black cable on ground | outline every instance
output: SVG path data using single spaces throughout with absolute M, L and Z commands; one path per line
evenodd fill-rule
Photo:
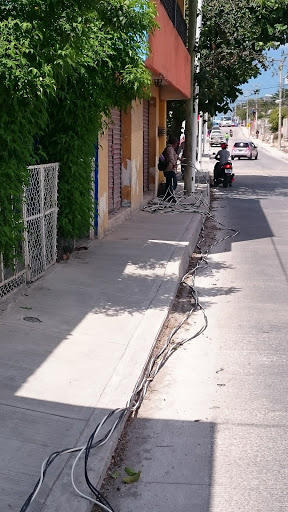
M 138 385 L 125 408 L 113 410 L 97 425 L 84 446 L 65 449 L 51 453 L 47 459 L 43 462 L 41 469 L 41 475 L 30 494 L 21 508 L 19 512 L 26 512 L 39 491 L 44 480 L 48 469 L 53 462 L 61 455 L 74 453 L 78 453 L 73 465 L 71 473 L 71 479 L 74 488 L 79 495 L 97 504 L 105 510 L 109 512 L 115 512 L 108 501 L 103 495 L 92 483 L 89 477 L 88 470 L 89 457 L 92 449 L 99 447 L 107 442 L 108 440 L 127 413 L 137 410 L 141 406 L 149 385 L 174 352 L 186 343 L 194 339 L 204 332 L 208 325 L 208 320 L 204 308 L 200 305 L 198 294 L 194 286 L 196 273 L 198 269 L 207 267 L 208 263 L 207 259 L 209 253 L 215 245 L 229 238 L 234 237 L 240 232 L 232 228 L 226 226 L 217 220 L 208 207 L 204 199 L 200 197 L 197 201 L 197 206 L 204 206 L 204 211 L 197 211 L 203 216 L 203 223 L 201 232 L 202 236 L 196 247 L 200 250 L 200 261 L 189 271 L 182 278 L 181 283 L 189 289 L 191 293 L 191 308 L 184 318 L 171 332 L 165 344 L 149 363 L 142 381 Z M 223 227 L 233 232 L 211 244 L 204 254 L 201 249 L 201 245 L 205 239 L 204 230 L 204 218 L 207 217 Z M 174 336 L 195 311 L 202 311 L 204 323 L 196 333 L 178 342 L 172 343 Z M 77 489 L 74 483 L 74 469 L 77 462 L 82 453 L 85 453 L 84 460 L 84 471 L 86 484 L 95 497 L 97 502 Z M 118 418 L 102 438 L 94 442 L 95 437 L 103 426 L 113 415 L 119 413 Z M 192 277 L 192 285 L 186 282 L 188 277 Z M 185 211 L 185 205 L 181 204 L 180 211 Z M 193 212 L 195 212 L 195 205 L 188 205 L 193 207 Z M 153 206 L 151 213 L 155 211 Z M 183 199 L 179 197 L 178 202 Z
M 85 450 L 85 461 L 84 466 L 85 480 L 87 485 L 91 491 L 96 497 L 100 501 L 114 512 L 114 510 L 104 496 L 97 489 L 92 483 L 89 477 L 88 472 L 88 462 L 91 449 L 101 444 L 107 440 L 108 434 L 106 434 L 102 440 L 97 442 L 93 445 L 94 436 L 98 427 L 98 425 L 93 432 L 88 440 Z M 118 426 L 126 414 L 127 410 L 125 408 L 121 413 L 117 421 L 115 428 Z M 109 416 L 110 417 L 115 413 L 112 411 Z

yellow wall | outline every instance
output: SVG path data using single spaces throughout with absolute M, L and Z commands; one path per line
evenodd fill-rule
M 178 0 L 178 3 L 180 7 L 183 17 L 185 16 L 185 0 Z
M 131 206 L 131 148 L 132 128 L 132 124 L 131 120 L 132 114 L 131 107 L 126 112 L 122 112 L 121 120 L 122 134 L 122 204 L 126 204 Z
M 158 157 L 166 147 L 166 130 L 167 108 L 167 102 L 164 100 L 159 99 L 159 127 L 161 131 L 159 135 L 159 152 Z M 162 183 L 166 181 L 164 177 L 164 173 L 162 171 L 158 171 L 158 183 Z
M 155 97 L 155 92 L 152 93 L 149 104 L 149 190 L 155 191 L 156 187 L 156 183 L 158 180 L 157 159 L 157 155 L 159 151 L 158 144 L 158 138 L 157 134 L 158 128 L 158 101 L 157 94 Z
M 151 88 L 151 94 L 149 110 L 149 186 L 150 190 L 154 191 L 154 194 L 157 195 L 158 186 L 159 182 L 159 172 L 157 167 L 159 155 L 159 142 L 158 129 L 160 124 L 159 109 L 159 99 L 160 91 L 159 87 L 155 87 L 154 84 Z
M 99 238 L 103 237 L 108 228 L 108 130 L 106 130 L 103 136 L 99 137 L 98 170 L 98 225 L 98 236 Z
M 132 210 L 139 207 L 143 198 L 143 104 L 138 101 L 135 101 L 127 112 L 122 114 L 122 206 L 131 206 Z
M 131 202 L 132 209 L 139 207 L 143 198 L 143 103 L 137 101 L 132 104 L 131 129 L 132 133 L 131 144 Z
M 122 209 L 111 216 L 108 215 L 108 129 L 99 140 L 99 162 L 98 185 L 98 209 L 99 213 L 98 224 L 98 237 L 101 238 L 110 230 L 114 228 L 127 218 L 131 213 L 139 208 L 143 199 L 143 104 L 139 101 L 135 101 L 127 112 L 122 112 Z M 151 95 L 149 109 L 149 190 L 154 192 L 157 196 L 158 184 L 165 181 L 163 173 L 158 171 L 157 167 L 159 155 L 163 150 L 166 144 L 166 131 L 159 135 L 159 128 L 166 130 L 166 117 L 167 105 L 165 100 L 160 100 L 160 88 L 153 85 L 151 89 Z

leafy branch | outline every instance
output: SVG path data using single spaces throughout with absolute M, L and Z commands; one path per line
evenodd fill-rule
M 91 160 L 95 153 L 94 146 L 104 118 L 108 116 L 112 107 L 126 108 L 134 99 L 148 97 L 150 84 L 150 75 L 144 64 L 144 57 L 149 52 L 147 35 L 156 28 L 154 3 L 146 0 L 46 0 L 11 0 L 0 5 L 0 106 L 1 110 L 0 127 L 0 251 L 4 256 L 6 266 L 10 264 L 19 248 L 23 230 L 21 198 L 24 185 L 28 180 L 27 166 L 37 162 L 60 161 L 59 184 L 59 233 L 62 238 L 74 239 L 87 233 L 90 226 L 92 212 L 91 183 Z

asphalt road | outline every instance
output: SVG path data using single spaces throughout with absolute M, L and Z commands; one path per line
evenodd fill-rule
M 216 188 L 213 193 L 213 212 L 219 222 L 241 231 L 237 237 L 228 239 L 215 245 L 209 257 L 209 267 L 197 275 L 196 286 L 208 318 L 208 327 L 204 334 L 175 353 L 153 383 L 138 416 L 128 431 L 127 442 L 119 468 L 121 474 L 125 465 L 142 471 L 139 482 L 129 485 L 122 483 L 120 478 L 108 485 L 108 498 L 116 512 L 288 512 L 287 490 L 288 398 L 287 360 L 288 346 L 288 164 L 271 156 L 265 151 L 259 148 L 259 161 L 234 160 L 235 181 L 231 189 Z M 210 221 L 207 231 L 218 239 L 232 232 Z M 203 321 L 200 312 L 195 314 L 185 335 Z M 244 138 L 240 128 L 234 130 L 234 140 Z

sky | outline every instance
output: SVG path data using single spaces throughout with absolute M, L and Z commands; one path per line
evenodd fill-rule
M 253 93 L 255 89 L 260 89 L 259 97 L 262 97 L 267 94 L 273 94 L 279 90 L 279 73 L 278 68 L 280 63 L 275 61 L 267 71 L 263 71 L 256 79 L 252 79 L 246 84 L 241 87 L 245 96 L 249 95 L 248 96 L 252 98 L 256 96 Z M 283 81 L 288 72 L 288 45 L 281 46 L 276 50 L 269 50 L 267 53 L 269 59 L 281 59 L 281 52 L 287 53 L 287 57 L 283 69 Z M 243 102 L 243 96 L 239 96 L 238 102 L 242 100 Z M 288 85 L 284 85 L 285 88 L 288 88 Z

